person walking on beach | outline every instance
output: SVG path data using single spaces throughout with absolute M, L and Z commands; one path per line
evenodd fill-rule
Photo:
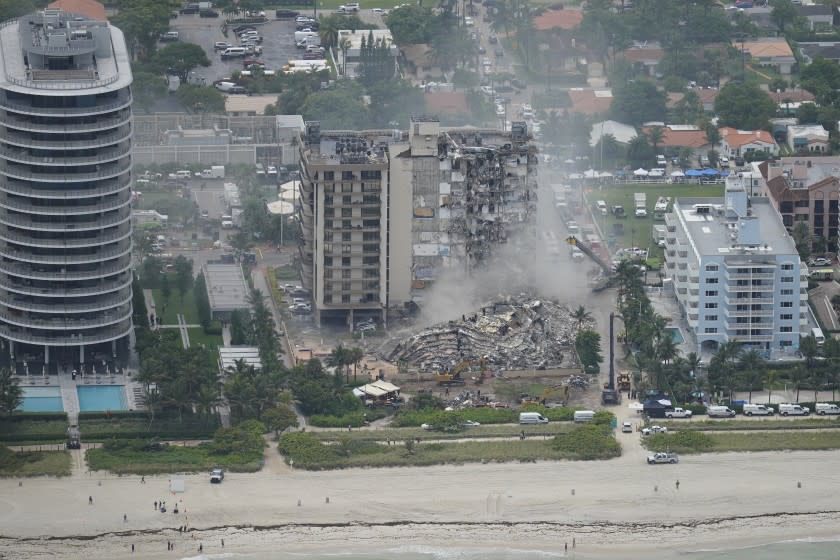
M 127 522 L 127 514 L 124 513 L 124 522 Z
M 93 500 L 92 496 L 89 496 L 89 505 L 92 505 L 93 504 Z
M 154 501 L 153 504 L 154 509 L 157 510 L 158 508 L 158 502 L 156 501 Z
M 224 544 L 224 539 L 221 539 L 221 546 L 223 549 L 225 545 Z
M 133 554 L 135 550 L 135 546 L 133 543 L 131 546 L 131 551 Z
M 200 544 L 198 548 L 198 552 L 201 553 L 203 552 L 203 544 Z
M 676 480 L 675 484 L 676 490 L 679 490 L 680 485 L 680 481 L 678 480 Z
M 145 477 L 143 476 L 141 476 L 141 484 L 145 484 Z

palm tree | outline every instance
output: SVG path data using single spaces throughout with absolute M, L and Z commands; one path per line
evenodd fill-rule
M 347 54 L 351 45 L 350 39 L 346 37 L 341 37 L 338 46 L 342 53 L 342 76 L 346 79 Z
M 20 407 L 23 401 L 23 390 L 20 386 L 17 378 L 8 367 L 0 369 L 0 415 L 12 415 L 17 408 Z
M 213 412 L 213 408 L 219 401 L 219 392 L 217 388 L 209 384 L 201 386 L 196 397 L 196 406 L 200 415 L 206 420 L 209 420 Z
M 799 351 L 805 359 L 808 369 L 814 368 L 815 358 L 819 355 L 820 349 L 815 337 L 812 335 L 801 338 L 799 347 Z
M 764 377 L 764 386 L 766 386 L 768 390 L 768 398 L 767 403 L 770 404 L 771 403 L 772 391 L 774 385 L 778 382 L 779 376 L 778 371 L 774 370 L 766 370 Z
M 357 347 L 352 348 L 348 349 L 348 364 L 353 363 L 354 384 L 357 380 L 357 370 L 359 362 L 364 358 L 365 354 L 364 349 Z
M 665 332 L 657 338 L 657 341 L 655 347 L 655 352 L 657 359 L 666 364 L 667 364 L 677 356 L 679 351 L 673 338 L 669 333 Z
M 659 126 L 654 126 L 649 129 L 647 133 L 647 137 L 649 142 L 653 148 L 654 152 L 657 152 L 658 145 L 663 141 L 664 137 L 663 131 L 663 127 Z
M 592 314 L 581 304 L 577 309 L 573 311 L 572 316 L 576 323 L 576 331 L 580 331 L 585 323 L 593 320 Z
M 339 31 L 341 28 L 340 23 L 335 16 L 326 16 L 322 15 L 320 19 L 320 25 L 318 31 L 322 46 L 326 49 L 331 49 L 338 44 Z
M 695 352 L 691 352 L 685 356 L 684 360 L 684 364 L 688 372 L 689 372 L 695 377 L 701 366 L 702 361 L 699 355 Z
M 335 347 L 325 361 L 328 366 L 336 368 L 336 370 L 340 375 L 343 369 L 345 370 L 346 379 L 346 383 L 349 384 L 349 370 L 344 367 L 352 363 L 349 359 L 349 350 L 340 343 L 337 347 Z
M 798 404 L 800 395 L 800 390 L 803 384 L 808 377 L 808 370 L 804 368 L 800 365 L 798 365 L 791 370 L 790 379 L 794 390 L 796 391 L 796 401 Z

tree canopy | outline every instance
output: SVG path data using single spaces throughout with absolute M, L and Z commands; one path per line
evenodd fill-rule
M 770 119 L 775 115 L 776 107 L 772 99 L 756 85 L 742 82 L 729 82 L 721 90 L 715 101 L 715 111 L 719 118 L 719 125 L 732 127 L 745 130 L 766 129 Z
M 612 118 L 620 122 L 637 126 L 647 121 L 664 121 L 666 114 L 666 94 L 657 89 L 656 85 L 651 82 L 643 80 L 637 80 L 614 88 L 614 95 L 611 107 Z

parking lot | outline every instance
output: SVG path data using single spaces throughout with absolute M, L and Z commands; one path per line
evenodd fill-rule
M 224 18 L 202 18 L 197 15 L 180 15 L 171 21 L 171 28 L 179 32 L 181 40 L 199 45 L 205 50 L 212 64 L 208 67 L 198 67 L 193 70 L 190 82 L 195 83 L 204 77 L 207 85 L 219 80 L 229 78 L 234 71 L 242 70 L 242 57 L 223 60 L 213 47 L 215 42 L 224 41 L 236 46 L 239 42 L 231 26 L 228 30 L 227 38 L 222 32 Z M 266 24 L 254 26 L 264 38 L 262 45 L 264 53 L 257 58 L 266 63 L 266 69 L 277 71 L 289 61 L 301 58 L 301 51 L 296 48 L 294 42 L 295 23 L 292 19 L 281 21 L 270 21 Z

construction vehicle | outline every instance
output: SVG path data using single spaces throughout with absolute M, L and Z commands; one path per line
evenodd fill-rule
M 67 434 L 66 449 L 81 449 L 80 432 L 77 425 L 71 425 L 67 430 Z
M 558 401 L 564 405 L 568 402 L 569 392 L 569 385 L 561 385 L 559 386 L 547 388 L 538 396 L 525 393 L 520 396 L 521 400 L 520 405 L 538 405 L 545 406 L 549 400 Z
M 626 371 L 623 371 L 618 374 L 617 379 L 617 385 L 618 391 L 623 392 L 629 392 L 631 389 L 631 378 L 630 373 Z
M 484 379 L 487 362 L 487 358 L 483 357 L 479 359 L 470 359 L 464 360 L 459 363 L 450 370 L 440 373 L 435 373 L 435 380 L 439 385 L 446 386 L 461 386 L 465 385 L 465 381 L 462 377 L 462 373 L 472 367 L 477 366 L 480 368 L 480 379 Z
M 605 405 L 612 404 L 616 405 L 620 403 L 621 399 L 621 393 L 616 390 L 614 364 L 614 325 L 615 313 L 611 313 L 609 327 L 610 342 L 609 361 L 609 380 L 604 385 L 602 392 L 602 403 Z

